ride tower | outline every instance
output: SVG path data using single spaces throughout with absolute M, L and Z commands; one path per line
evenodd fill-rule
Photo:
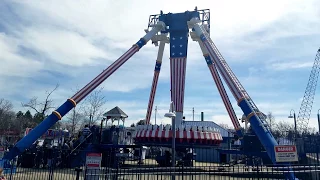
M 196 8 L 192 11 L 188 11 L 180 13 L 171 13 L 165 14 L 161 11 L 160 15 L 150 15 L 148 27 L 145 35 L 117 60 L 79 91 L 56 110 L 43 121 L 27 135 L 18 142 L 4 157 L 4 159 L 10 160 L 20 154 L 34 142 L 52 126 L 85 98 L 90 93 L 103 82 L 144 46 L 150 40 L 156 45 L 160 42 L 156 63 L 146 118 L 148 125 L 150 122 L 150 118 L 162 61 L 164 47 L 166 43 L 170 43 L 170 64 L 171 86 L 171 99 L 174 104 L 176 115 L 175 122 L 179 128 L 182 123 L 184 99 L 185 81 L 187 60 L 188 40 L 189 34 L 193 40 L 198 42 L 201 48 L 204 58 L 218 89 L 226 109 L 235 128 L 239 137 L 243 137 L 243 133 L 228 96 L 223 86 L 219 73 L 220 73 L 245 116 L 267 153 L 272 162 L 277 165 L 274 148 L 277 144 L 265 120 L 266 117 L 259 110 L 225 60 L 213 42 L 210 37 L 210 11 L 207 9 L 201 11 Z M 286 174 L 287 179 L 295 179 L 294 174 L 289 171 Z M 175 133 L 176 129 L 172 129 L 170 133 Z M 289 165 L 285 163 L 281 165 Z

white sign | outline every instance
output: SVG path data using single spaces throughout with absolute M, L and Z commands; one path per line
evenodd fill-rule
M 100 169 L 101 165 L 102 155 L 101 153 L 88 153 L 86 156 L 86 180 L 99 180 L 100 174 Z
M 278 145 L 280 146 L 275 146 L 274 150 L 275 150 L 276 163 L 277 162 L 293 162 L 298 161 L 298 158 L 297 149 L 295 145 Z
M 99 169 L 101 165 L 102 155 L 101 153 L 88 153 L 86 157 L 86 166 L 89 170 L 91 168 L 96 169 L 98 168 Z

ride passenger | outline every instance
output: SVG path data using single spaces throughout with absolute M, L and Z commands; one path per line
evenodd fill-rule
M 85 125 L 85 126 L 82 131 L 82 135 L 85 137 L 87 137 L 91 132 L 89 128 L 89 125 Z
M 90 135 L 91 131 L 89 128 L 89 125 L 85 125 L 83 129 L 82 130 L 82 134 L 80 142 L 82 143 L 87 140 L 85 139 Z

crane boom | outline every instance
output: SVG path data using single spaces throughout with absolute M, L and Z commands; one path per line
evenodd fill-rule
M 320 48 L 319 48 L 316 55 L 313 66 L 311 71 L 306 89 L 304 95 L 300 108 L 297 121 L 298 128 L 304 132 L 308 131 L 307 130 L 311 112 L 312 110 L 313 103 L 317 85 L 318 78 L 320 70 Z

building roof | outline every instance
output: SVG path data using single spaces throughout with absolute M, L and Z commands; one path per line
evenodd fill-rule
M 233 137 L 233 132 L 220 126 L 214 122 L 210 121 L 184 121 L 185 125 L 196 126 L 205 126 L 218 129 L 220 132 L 222 137 Z
M 120 118 L 126 118 L 129 116 L 121 110 L 117 105 L 116 107 L 115 107 L 102 115 L 106 116 L 104 117 Z

